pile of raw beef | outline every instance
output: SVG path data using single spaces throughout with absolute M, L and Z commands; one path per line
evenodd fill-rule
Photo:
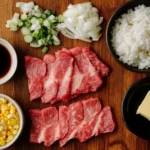
M 58 111 L 55 107 L 50 107 L 40 110 L 38 110 L 34 109 L 30 110 L 30 115 L 32 122 L 30 136 L 30 142 L 40 143 L 43 142 L 45 146 L 49 146 L 53 144 L 55 141 L 59 140 L 60 146 L 61 146 L 65 145 L 68 141 L 74 138 L 76 138 L 81 142 L 85 141 L 92 137 L 92 136 L 96 136 L 102 133 L 106 133 L 111 132 L 115 129 L 115 125 L 111 109 L 108 105 L 102 109 L 101 103 L 100 102 L 98 98 L 89 98 L 91 99 L 81 101 L 74 103 L 70 104 L 67 108 L 67 106 L 60 106 Z
M 81 94 L 95 91 L 101 86 L 103 81 L 102 78 L 103 76 L 107 76 L 109 72 L 109 68 L 102 62 L 99 60 L 95 53 L 88 48 L 84 48 L 76 47 L 77 48 L 69 49 L 64 48 L 61 50 L 56 52 L 55 55 L 49 54 L 45 55 L 43 60 L 34 57 L 28 56 L 25 57 L 25 62 L 26 72 L 28 79 L 28 83 L 30 95 L 30 100 L 35 100 L 33 99 L 41 98 L 43 103 L 45 103 L 49 102 L 52 104 L 56 102 L 61 100 L 65 102 L 67 102 L 71 99 Z

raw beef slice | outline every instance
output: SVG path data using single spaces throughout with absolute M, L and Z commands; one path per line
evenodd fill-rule
M 55 53 L 56 57 L 59 57 L 60 59 L 60 66 L 57 67 L 60 67 L 58 73 L 57 71 L 56 75 L 59 81 L 59 89 L 57 95 L 57 99 L 61 100 L 64 99 L 70 94 L 71 90 L 72 77 L 73 73 L 73 65 L 74 59 L 71 54 L 68 49 L 63 48 L 62 50 Z
M 68 132 L 64 138 L 59 141 L 60 143 L 61 148 L 63 145 L 64 145 L 70 140 L 74 138 L 75 138 L 75 136 L 78 130 L 79 126 L 82 121 L 84 117 L 83 110 L 82 102 L 78 102 L 74 103 L 70 105 L 69 105 L 68 109 L 69 119 L 69 127 Z
M 60 133 L 60 139 L 64 138 L 67 133 L 68 133 L 69 125 L 69 118 L 68 107 L 66 106 L 60 106 L 59 109 L 59 119 Z
M 30 95 L 30 99 L 31 101 L 33 100 L 41 97 L 43 93 L 43 81 L 45 77 L 46 73 L 46 64 L 41 60 L 40 59 L 29 56 L 26 56 L 25 59 L 25 64 L 26 72 L 28 79 L 28 86 Z
M 57 83 L 55 82 L 55 78 L 52 74 L 52 69 L 53 71 L 54 64 L 56 60 L 56 57 L 55 56 L 51 54 L 47 54 L 46 56 L 45 54 L 43 61 L 44 59 L 44 61 L 47 65 L 47 74 L 44 81 L 44 85 L 43 89 L 44 93 L 41 98 L 43 103 L 51 102 L 49 101 L 56 97 L 57 93 L 58 87 Z
M 68 53 L 64 51 L 59 51 L 55 53 L 55 56 L 51 55 L 47 55 L 44 57 L 44 61 L 45 61 L 48 67 L 48 74 L 45 81 L 44 86 L 44 94 L 42 97 L 42 102 L 46 103 L 47 102 L 54 103 L 65 98 L 66 97 L 70 94 L 71 88 L 72 77 L 73 69 L 73 62 L 74 60 L 72 56 Z
M 32 123 L 31 125 L 30 136 L 30 142 L 39 143 L 41 143 L 40 139 L 39 139 L 42 133 L 45 126 L 44 120 L 43 119 L 41 110 L 37 110 L 33 109 L 35 110 L 30 110 L 29 112 Z
M 98 119 L 99 116 L 102 108 L 101 109 L 101 104 L 98 98 L 90 98 L 90 99 L 82 101 L 83 105 L 84 115 L 84 119 L 80 125 L 79 129 L 76 135 L 76 137 L 80 142 L 84 142 L 85 141 L 93 136 L 94 128 Z
M 105 133 L 113 132 L 113 130 L 114 130 L 116 126 L 114 121 L 113 116 L 111 109 L 111 108 L 110 106 L 106 106 L 101 112 L 99 116 L 98 121 L 95 127 L 97 128 L 97 132 L 95 133 L 96 137 L 98 134 Z
M 116 125 L 113 119 L 113 115 L 110 107 L 108 106 L 102 109 L 101 104 L 98 98 L 89 98 L 91 99 L 81 101 L 74 103 L 73 103 L 67 107 L 68 106 L 60 106 L 59 109 L 59 113 L 56 108 L 57 107 L 50 107 L 40 110 L 31 110 L 29 111 L 31 120 L 32 120 L 31 128 L 30 133 L 30 142 L 40 143 L 43 142 L 45 146 L 49 146 L 53 144 L 55 141 L 59 140 L 60 144 L 61 147 L 67 143 L 70 139 L 76 138 L 81 142 L 83 142 L 87 140 L 93 136 L 97 136 L 99 134 L 111 132 L 115 129 Z
M 74 65 L 74 70 L 73 74 L 72 85 L 71 94 L 73 97 L 83 93 L 93 92 L 97 90 L 102 84 L 102 79 L 100 75 L 97 72 L 95 68 L 91 63 L 87 56 L 83 53 L 81 48 L 72 48 L 74 49 L 70 49 L 70 51 L 72 54 L 75 60 Z
M 45 146 L 49 146 L 51 145 L 60 138 L 60 133 L 58 117 L 58 112 L 56 108 L 57 107 L 48 107 L 50 108 L 46 108 L 42 110 L 42 114 L 45 124 L 44 134 L 43 138 L 44 144 Z
M 85 47 L 83 48 L 82 49 L 83 53 L 87 56 L 93 65 L 96 69 L 98 73 L 102 76 L 107 76 L 110 71 L 110 69 L 101 61 L 100 60 L 92 50 L 89 49 L 91 48 Z

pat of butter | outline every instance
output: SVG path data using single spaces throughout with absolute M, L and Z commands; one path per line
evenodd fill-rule
M 137 110 L 136 114 L 139 114 L 144 117 L 150 121 L 150 91 L 149 91 L 140 105 Z

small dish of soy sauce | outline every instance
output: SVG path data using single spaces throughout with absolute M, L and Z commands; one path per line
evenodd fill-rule
M 17 56 L 15 51 L 11 44 L 5 40 L 0 38 L 0 84 L 2 84 L 8 81 L 14 74 L 16 70 L 17 66 Z

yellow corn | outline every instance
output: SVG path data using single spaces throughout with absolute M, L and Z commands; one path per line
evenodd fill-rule
M 0 146 L 5 145 L 7 143 L 8 143 L 13 140 L 13 139 L 18 132 L 20 126 L 20 122 L 19 115 L 14 105 L 7 100 L 8 99 L 0 98 Z
M 14 106 L 12 106 L 14 105 L 10 106 L 10 112 L 11 114 L 15 114 L 16 110 Z
M 7 133 L 7 136 L 11 136 L 12 134 L 11 130 L 10 132 L 9 130 Z
M 5 140 L 0 140 L 0 146 L 6 145 L 5 144 Z

